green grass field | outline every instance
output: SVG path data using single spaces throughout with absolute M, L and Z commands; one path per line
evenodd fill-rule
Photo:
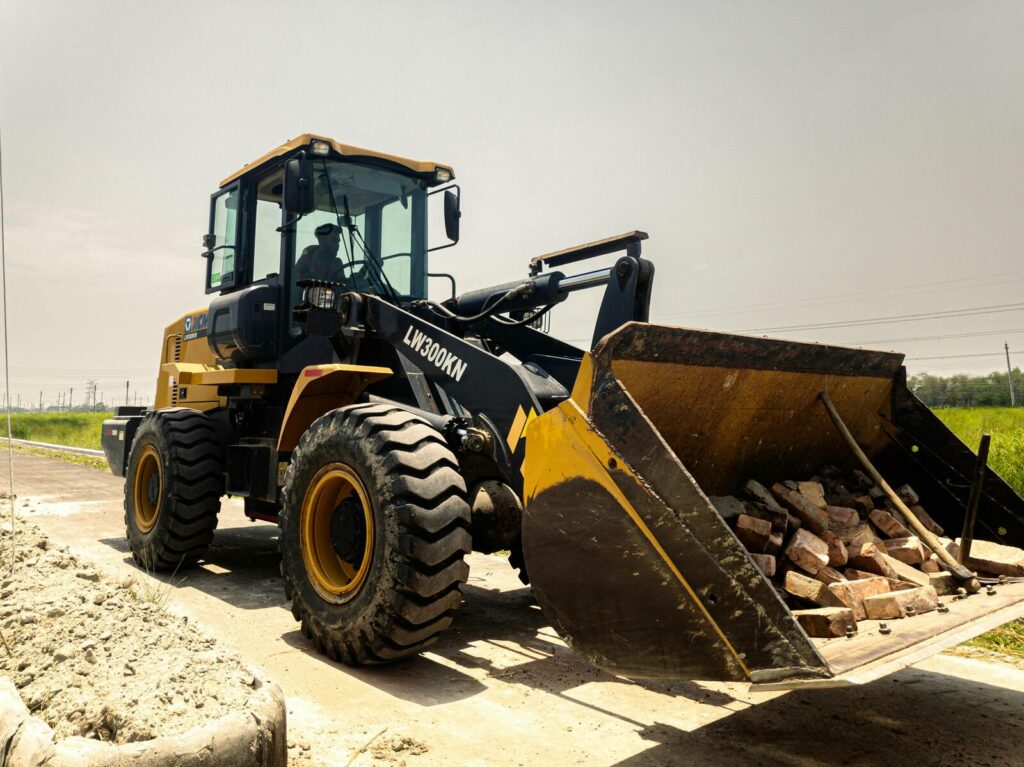
M 1024 495 L 1024 408 L 949 408 L 934 410 L 937 416 L 972 449 L 976 451 L 982 434 L 987 433 L 992 435 L 988 465 L 1020 494 Z M 1024 621 L 1016 621 L 972 640 L 968 644 L 973 646 L 1024 657 Z
M 102 420 L 111 417 L 111 413 L 16 413 L 11 416 L 12 434 L 14 438 L 85 448 L 101 449 L 100 434 Z
M 988 465 L 1020 494 L 1024 496 L 1024 408 L 948 408 L 935 410 L 936 415 L 973 450 L 977 451 L 982 434 L 987 432 L 992 435 Z

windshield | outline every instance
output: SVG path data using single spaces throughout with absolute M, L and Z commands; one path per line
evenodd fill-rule
M 314 163 L 314 192 L 316 209 L 296 223 L 293 282 L 303 279 L 323 279 L 342 284 L 342 289 L 372 293 L 396 300 L 426 297 L 426 192 L 422 182 L 387 170 L 344 162 L 318 159 Z

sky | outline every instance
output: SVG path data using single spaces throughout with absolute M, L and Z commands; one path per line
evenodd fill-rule
M 651 319 L 672 324 L 902 351 L 911 373 L 1005 370 L 1004 342 L 1015 365 L 1024 366 L 1024 215 L 1024 4 L 1017 2 L 543 2 L 487 3 L 455 2 L 63 2 L 0 0 L 0 93 L 10 369 L 13 398 L 50 402 L 73 386 L 75 403 L 91 379 L 109 402 L 124 401 L 125 382 L 144 399 L 153 395 L 162 329 L 183 313 L 206 306 L 201 240 L 208 221 L 209 196 L 222 178 L 290 137 L 315 131 L 348 143 L 454 166 L 463 197 L 462 240 L 432 259 L 432 271 L 451 271 L 464 291 L 523 277 L 532 256 L 637 228 L 650 233 L 643 252 L 657 267 Z M 590 337 L 601 292 L 574 295 L 553 311 L 552 333 L 584 344 Z

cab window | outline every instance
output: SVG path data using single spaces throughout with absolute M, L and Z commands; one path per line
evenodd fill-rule
M 237 253 L 239 194 L 237 186 L 220 194 L 214 199 L 210 231 L 213 236 L 212 254 L 208 260 L 207 287 L 209 291 L 233 285 L 235 280 L 235 262 Z
M 282 191 L 284 171 L 281 169 L 260 179 L 256 185 L 255 235 L 254 235 L 252 280 L 256 282 L 280 271 L 281 235 L 278 229 L 282 223 Z

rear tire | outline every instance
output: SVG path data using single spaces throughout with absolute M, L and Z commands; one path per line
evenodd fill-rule
M 212 539 L 223 491 L 223 470 L 220 446 L 210 419 L 201 412 L 183 408 L 173 408 L 148 414 L 139 426 L 132 445 L 126 475 L 124 503 L 126 532 L 132 555 L 137 564 L 147 570 L 172 570 L 193 565 L 204 555 Z
M 283 507 L 279 517 L 283 577 L 295 620 L 301 621 L 303 633 L 328 657 L 351 665 L 389 662 L 412 656 L 429 647 L 451 623 L 462 602 L 460 587 L 469 574 L 463 557 L 471 550 L 470 512 L 458 463 L 442 436 L 424 420 L 396 405 L 358 404 L 331 411 L 313 423 L 293 451 L 284 486 Z

